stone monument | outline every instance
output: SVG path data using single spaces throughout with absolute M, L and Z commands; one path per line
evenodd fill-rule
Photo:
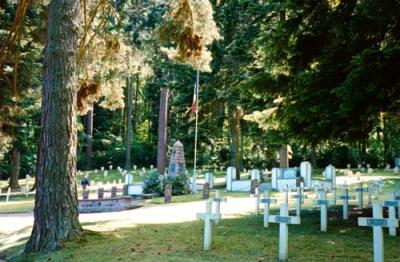
M 176 141 L 173 147 L 170 162 L 168 169 L 168 177 L 173 177 L 177 175 L 185 175 L 187 171 L 186 172 L 186 167 L 184 153 L 184 148 L 182 143 L 178 140 L 179 141 Z

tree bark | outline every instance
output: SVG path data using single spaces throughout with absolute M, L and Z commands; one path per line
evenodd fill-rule
M 126 150 L 125 169 L 130 169 L 132 165 L 131 162 L 131 150 L 132 130 L 132 110 L 133 90 L 133 81 L 132 77 L 128 77 L 127 84 L 128 88 L 127 109 L 127 113 L 126 111 L 127 116 L 126 125 L 127 125 L 126 132 L 125 140 Z
M 10 178 L 9 187 L 11 187 L 11 189 L 16 189 L 20 188 L 18 178 L 19 180 L 20 162 L 20 155 L 21 153 L 18 147 L 14 147 L 12 155 L 12 170 Z
M 159 121 L 158 135 L 157 158 L 157 168 L 159 173 L 163 175 L 164 175 L 166 166 L 166 155 L 167 131 L 168 109 L 168 88 L 163 88 L 161 91 L 160 98 Z
M 93 102 L 91 102 L 89 106 L 92 108 L 87 112 L 86 117 L 86 170 L 91 170 L 92 166 L 92 151 L 93 131 L 93 110 L 94 110 L 93 106 Z
M 39 162 L 36 180 L 36 193 L 34 213 L 34 223 L 32 233 L 25 249 L 25 253 L 40 252 L 59 249 L 64 241 L 80 237 L 81 231 L 78 216 L 78 204 L 76 182 L 76 154 L 77 138 L 76 119 L 77 85 L 76 64 L 80 19 L 79 8 L 80 10 L 79 0 L 52 0 L 49 5 L 47 43 L 44 55 L 44 82 L 42 94 L 42 100 Z
M 240 108 L 236 107 L 230 114 L 229 122 L 231 138 L 230 153 L 230 165 L 235 167 L 236 169 L 236 179 L 240 181 L 240 144 L 241 128 L 240 124 L 243 114 Z

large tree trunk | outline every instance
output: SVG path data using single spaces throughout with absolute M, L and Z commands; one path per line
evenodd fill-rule
M 19 179 L 20 163 L 20 157 L 21 153 L 18 147 L 14 147 L 12 155 L 12 170 L 10 178 L 9 187 L 11 187 L 11 189 L 16 189 L 20 188 L 18 180 Z
M 236 107 L 230 112 L 229 123 L 231 137 L 230 154 L 230 165 L 235 167 L 236 169 L 236 179 L 240 181 L 240 147 L 241 127 L 240 125 L 243 114 L 240 108 Z
M 93 110 L 94 110 L 93 106 L 93 102 L 91 102 L 89 106 L 92 108 L 87 112 L 86 117 L 86 170 L 91 170 L 92 166 L 92 153 L 93 129 Z
M 159 120 L 158 135 L 157 158 L 157 168 L 159 173 L 163 175 L 164 175 L 166 166 L 166 161 L 167 137 L 167 133 L 168 99 L 168 89 L 164 87 L 161 91 L 160 98 Z
M 39 163 L 36 181 L 36 195 L 34 213 L 34 223 L 31 236 L 25 248 L 27 253 L 59 249 L 64 241 L 80 237 L 81 231 L 78 216 L 78 204 L 76 182 L 76 151 L 77 141 L 76 118 L 77 87 L 76 66 L 76 61 L 80 20 L 79 9 L 79 0 L 52 0 L 49 5 L 47 40 L 44 58 L 44 83 L 42 95 L 41 125 Z
M 130 169 L 131 167 L 131 151 L 132 131 L 132 110 L 133 90 L 133 81 L 132 77 L 128 77 L 127 84 L 128 88 L 127 107 L 127 111 L 126 113 L 127 117 L 126 124 L 127 126 L 125 140 L 126 150 L 125 169 Z

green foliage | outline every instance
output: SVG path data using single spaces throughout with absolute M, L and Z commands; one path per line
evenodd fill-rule
M 175 195 L 182 195 L 186 194 L 190 192 L 189 181 L 189 177 L 186 175 L 178 175 L 176 176 L 168 177 L 168 178 L 164 180 L 164 187 L 168 184 L 172 184 L 172 194 Z
M 157 172 L 153 172 L 153 173 L 145 177 L 143 181 L 144 183 L 144 190 L 143 188 L 144 193 L 158 193 L 159 195 L 163 195 L 163 189 L 164 177 L 162 176 Z

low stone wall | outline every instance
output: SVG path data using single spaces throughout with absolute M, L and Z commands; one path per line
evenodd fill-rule
M 142 206 L 140 202 L 134 200 L 129 196 L 124 196 L 122 197 L 111 198 L 103 199 L 97 199 L 79 200 L 79 212 L 82 213 L 107 212 L 111 212 L 120 211 Z

